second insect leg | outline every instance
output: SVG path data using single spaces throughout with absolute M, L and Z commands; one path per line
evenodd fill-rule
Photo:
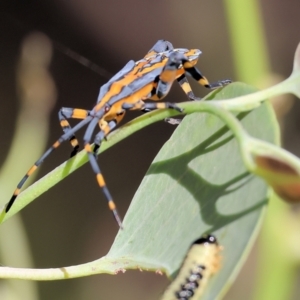
M 65 134 L 71 130 L 71 127 L 67 119 L 85 119 L 90 113 L 90 111 L 82 109 L 70 108 L 62 107 L 59 111 L 58 115 L 60 123 L 61 126 Z M 77 153 L 79 148 L 79 144 L 77 139 L 73 133 L 69 140 L 73 149 L 70 156 L 71 157 L 75 156 Z
M 118 224 L 121 229 L 123 228 L 122 221 L 118 213 L 116 206 L 110 193 L 107 187 L 103 176 L 100 168 L 97 161 L 97 151 L 100 146 L 102 141 L 107 135 L 118 123 L 124 116 L 119 116 L 118 120 L 113 120 L 108 122 L 101 120 L 96 120 L 90 124 L 91 127 L 86 131 L 89 133 L 84 136 L 85 149 L 87 152 L 91 166 L 96 176 L 97 181 L 99 186 L 102 190 L 105 197 L 108 203 L 109 208 L 112 212 Z M 93 150 L 90 143 L 92 133 L 94 129 L 97 125 L 97 122 L 101 128 L 100 132 L 96 136 L 94 142 L 96 143 Z

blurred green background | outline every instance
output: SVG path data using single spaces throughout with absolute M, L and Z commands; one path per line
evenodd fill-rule
M 51 110 L 48 142 L 46 128 L 42 137 L 27 131 L 29 135 L 14 153 L 14 159 L 23 161 L 8 170 L 17 179 L 8 180 L 10 191 L 1 194 L 1 203 L 6 203 L 16 183 L 38 157 L 34 154 L 43 142 L 48 146 L 62 134 L 56 114 L 61 106 L 90 109 L 94 105 L 100 87 L 129 60 L 142 58 L 158 39 L 168 39 L 177 48 L 200 48 L 203 53 L 197 66 L 210 81 L 229 78 L 234 81 L 244 79 L 236 64 L 237 58 L 232 31 L 228 18 L 232 18 L 231 9 L 224 4 L 239 4 L 241 0 L 219 1 L 172 0 L 164 1 L 104 1 L 80 0 L 66 1 L 2 0 L 0 6 L 0 129 L 1 142 L 0 161 L 4 165 L 12 143 L 18 115 L 25 92 L 20 88 L 22 64 L 20 60 L 22 46 L 25 38 L 34 31 L 40 31 L 56 42 L 48 72 L 44 70 L 38 78 L 45 76 L 46 86 L 50 91 L 51 97 L 38 105 L 39 109 L 29 108 L 25 118 L 25 124 L 38 115 L 37 124 L 47 121 L 47 108 Z M 59 267 L 82 263 L 96 259 L 106 254 L 118 229 L 109 211 L 88 164 L 42 196 L 23 211 L 21 215 L 28 239 L 33 261 L 32 267 L 40 268 Z M 88 299 L 158 299 L 169 281 L 164 277 L 153 273 L 132 271 L 116 276 L 104 275 L 70 280 L 36 283 L 37 294 L 33 283 L 30 287 L 24 287 L 21 281 L 0 281 L 0 298 L 5 300 L 18 299 Z M 155 155 L 171 134 L 174 128 L 166 123 L 158 123 L 135 134 L 100 156 L 99 161 L 108 185 L 120 212 L 123 217 L 135 191 Z M 271 76 L 258 73 L 256 82 L 252 78 L 250 83 L 262 88 L 269 81 L 287 77 L 291 71 L 294 52 L 300 40 L 299 28 L 300 0 L 265 0 L 258 2 L 263 27 L 259 27 L 267 48 L 266 68 L 270 68 Z M 282 118 L 284 147 L 300 157 L 300 140 L 298 132 L 300 128 L 300 103 L 296 101 L 292 109 L 284 115 L 291 103 L 291 98 L 285 98 L 279 109 Z M 255 246 L 241 273 L 225 299 L 256 299 L 253 289 L 257 275 L 261 270 L 257 264 L 259 247 Z M 9 255 L 1 253 L 0 264 L 18 267 L 28 267 L 29 262 L 19 260 L 24 249 L 15 242 L 16 236 L 11 231 L 15 217 L 0 227 L 1 243 L 10 242 Z M 55 49 L 58 42 L 86 57 L 107 71 L 100 75 Z M 70 156 L 71 147 L 66 143 L 44 163 L 38 176 L 44 175 Z M 178 102 L 185 101 L 185 96 L 175 84 L 167 99 Z M 244 39 L 250 39 L 253 29 L 243 18 Z M 254 44 L 248 48 L 249 61 L 254 61 L 258 45 Z M 208 92 L 204 89 L 192 83 L 196 95 L 203 96 Z M 300 290 L 293 287 L 289 299 L 299 299 Z M 38 61 L 40 56 L 29 48 L 29 53 Z M 48 48 L 39 45 L 40 53 L 47 54 Z M 278 238 L 273 241 L 274 248 L 282 241 Z M 138 114 L 129 113 L 125 122 Z M 286 235 L 287 228 L 283 225 L 281 235 Z M 40 45 L 48 44 L 47 40 L 42 37 Z M 31 125 L 39 130 L 43 125 Z M 37 93 L 29 89 L 26 94 Z

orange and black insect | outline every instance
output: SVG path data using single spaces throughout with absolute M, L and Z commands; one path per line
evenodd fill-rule
M 178 274 L 174 280 L 166 290 L 161 300 L 189 300 L 198 299 L 203 293 L 210 277 L 218 271 L 220 267 L 220 262 L 221 258 L 220 254 L 221 248 L 218 244 L 217 239 L 212 235 L 208 235 L 202 237 L 194 242 L 191 246 L 181 267 Z
M 200 55 L 201 51 L 197 49 L 174 49 L 170 42 L 163 40 L 159 40 L 150 50 L 143 59 L 136 62 L 130 61 L 115 75 L 105 84 L 100 89 L 98 99 L 96 104 L 92 110 L 88 110 L 75 108 L 61 108 L 58 114 L 61 126 L 64 133 L 35 163 L 29 170 L 19 183 L 6 207 L 6 212 L 8 212 L 19 194 L 23 185 L 28 178 L 54 150 L 60 146 L 62 142 L 69 140 L 73 148 L 71 153 L 71 157 L 77 154 L 79 148 L 79 144 L 74 134 L 83 126 L 88 125 L 83 138 L 84 146 L 89 158 L 90 163 L 95 174 L 98 183 L 101 188 L 108 203 L 109 208 L 113 213 L 118 224 L 122 229 L 122 223 L 111 195 L 107 187 L 96 159 L 97 152 L 103 139 L 119 124 L 128 110 L 136 110 L 149 111 L 157 109 L 170 108 L 182 112 L 182 110 L 176 104 L 167 102 L 159 102 L 161 103 L 149 102 L 145 103 L 144 100 L 152 100 L 157 101 L 163 99 L 168 93 L 174 81 L 177 80 L 184 91 L 190 100 L 200 100 L 193 93 L 186 77 L 187 73 L 200 84 L 207 88 L 212 89 L 223 86 L 231 82 L 229 80 L 225 80 L 214 83 L 209 83 L 208 81 L 195 66 Z M 77 125 L 72 128 L 66 119 L 78 119 L 82 120 Z M 100 127 L 99 132 L 94 135 L 95 127 Z M 94 142 L 94 147 L 92 150 L 91 143 L 92 139 Z

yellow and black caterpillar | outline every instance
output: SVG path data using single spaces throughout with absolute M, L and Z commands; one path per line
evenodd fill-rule
M 218 243 L 216 238 L 212 235 L 206 235 L 195 241 L 191 246 L 181 267 L 177 276 L 167 289 L 161 299 L 164 300 L 196 300 L 201 296 L 205 288 L 210 277 L 217 272 L 220 266 L 220 262 L 221 258 L 220 253 L 221 248 Z

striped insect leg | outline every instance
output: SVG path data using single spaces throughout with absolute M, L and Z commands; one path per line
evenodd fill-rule
M 90 111 L 82 109 L 70 108 L 62 107 L 59 111 L 58 115 L 60 123 L 61 126 L 65 134 L 66 133 L 67 133 L 72 129 L 67 119 L 84 119 L 89 115 Z M 71 157 L 75 156 L 77 153 L 79 148 L 79 144 L 77 139 L 74 134 L 69 138 L 69 140 L 73 149 L 70 156 Z
M 112 212 L 120 228 L 123 229 L 122 221 L 117 211 L 116 206 L 108 189 L 97 161 L 96 151 L 100 146 L 101 141 L 109 132 L 113 128 L 110 128 L 110 123 L 103 122 L 101 119 L 101 115 L 99 112 L 99 117 L 92 120 L 88 127 L 84 136 L 84 141 L 85 149 L 88 155 L 91 166 L 96 176 L 97 181 L 104 194 L 104 195 L 107 200 L 109 208 Z M 100 139 L 97 143 L 96 149 L 92 150 L 90 143 L 95 127 L 99 124 L 100 126 L 104 126 L 103 128 L 96 136 L 97 139 L 101 138 Z M 107 126 L 104 125 L 107 124 Z M 102 115 L 103 117 L 103 112 Z
M 14 203 L 20 192 L 22 188 L 22 187 L 27 180 L 35 171 L 42 163 L 55 149 L 59 147 L 63 140 L 59 139 L 42 155 L 40 159 L 35 162 L 35 163 L 28 171 L 19 183 L 6 207 L 5 212 L 7 213 L 10 209 Z
M 191 64 L 187 59 L 184 63 L 183 61 L 183 66 L 187 74 L 188 74 L 201 85 L 207 88 L 212 89 L 222 87 L 231 83 L 231 80 L 225 79 L 227 80 L 222 80 L 212 83 L 209 82 L 206 77 L 202 75 L 200 71 L 195 67 L 191 65 Z
M 176 74 L 177 68 L 175 68 L 172 64 L 171 66 L 167 64 L 163 71 L 159 77 L 159 80 L 157 84 L 156 92 L 157 100 L 163 99 L 169 92 L 174 81 L 176 77 Z
M 96 178 L 99 186 L 102 190 L 106 199 L 107 199 L 109 208 L 112 212 L 116 221 L 117 221 L 118 225 L 122 230 L 123 228 L 122 221 L 119 215 L 115 204 L 109 191 L 107 187 L 96 158 L 96 157 L 89 143 L 85 143 L 85 149 L 88 154 L 89 160 L 93 170 L 96 175 Z
M 184 73 L 181 76 L 177 78 L 177 82 L 178 82 L 185 93 L 190 100 L 201 100 L 201 98 L 195 96 L 187 79 Z M 182 119 L 172 118 L 166 118 L 165 121 L 170 124 L 172 125 L 176 125 L 180 124 L 181 120 Z
M 99 122 L 100 132 L 95 136 L 94 143 L 94 147 L 93 151 L 96 156 L 97 154 L 97 152 L 100 147 L 101 143 L 114 128 L 120 123 L 123 118 L 125 114 L 125 111 L 121 111 L 123 112 L 116 114 L 115 119 L 109 122 L 108 122 L 101 120 Z
M 190 100 L 201 100 L 201 98 L 195 96 L 187 79 L 185 75 L 186 74 L 182 74 L 177 80 L 183 90 L 187 96 Z
M 174 52 L 170 56 L 163 70 L 158 79 L 157 84 L 155 89 L 151 93 L 153 94 L 148 98 L 155 101 L 163 99 L 169 92 L 173 83 L 176 78 L 178 69 L 181 67 L 182 61 L 183 56 L 181 54 Z M 145 112 L 155 109 L 170 108 L 174 109 L 181 112 L 184 111 L 175 104 L 171 103 L 166 103 L 147 103 L 143 105 L 140 109 Z M 171 124 L 178 124 L 180 120 L 174 119 L 167 119 L 167 122 Z
M 154 102 L 148 103 L 146 103 L 140 100 L 141 101 L 139 101 L 135 103 L 123 103 L 122 108 L 126 110 L 141 110 L 145 112 L 148 112 L 157 109 L 167 109 L 165 108 L 173 109 L 180 112 L 183 112 L 183 110 L 174 103 L 166 102 L 152 103 Z
M 148 98 L 155 101 L 160 100 L 166 96 L 169 92 L 172 85 L 177 75 L 178 69 L 180 69 L 182 65 L 182 61 L 185 57 L 181 54 L 177 52 L 173 52 L 169 57 L 166 64 L 161 73 L 158 77 L 155 90 L 154 89 L 155 94 Z

